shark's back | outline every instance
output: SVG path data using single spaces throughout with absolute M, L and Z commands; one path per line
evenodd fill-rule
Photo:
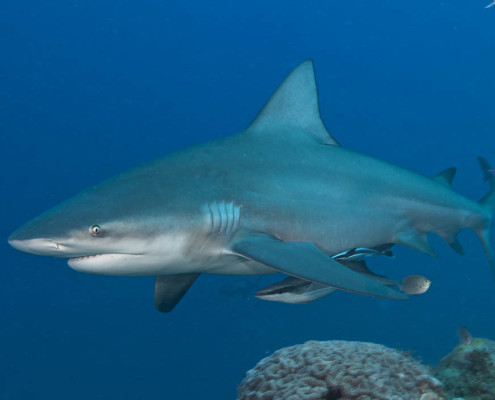
M 232 202 L 240 207 L 241 227 L 248 230 L 268 232 L 284 240 L 314 242 L 329 255 L 359 246 L 373 247 L 385 243 L 403 243 L 430 254 L 434 253 L 426 242 L 426 232 L 436 232 L 453 244 L 453 238 L 462 227 L 477 228 L 487 217 L 486 211 L 479 205 L 455 193 L 444 181 L 416 173 L 364 154 L 343 148 L 327 132 L 319 115 L 312 63 L 306 62 L 296 69 L 282 84 L 247 130 L 238 134 L 196 146 L 161 158 L 120 176 L 116 180 L 128 180 L 143 186 L 143 191 L 163 207 L 180 207 L 185 213 L 199 212 L 202 204 Z

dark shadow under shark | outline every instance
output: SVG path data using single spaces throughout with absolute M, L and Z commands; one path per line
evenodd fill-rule
M 327 132 L 320 117 L 312 61 L 306 61 L 296 68 L 283 82 L 248 128 L 239 134 L 196 146 L 160 158 L 94 186 L 34 219 L 14 232 L 8 240 L 14 248 L 34 254 L 68 258 L 69 267 L 83 272 L 112 275 L 156 275 L 155 304 L 160 311 L 168 312 L 174 307 L 201 273 L 236 274 L 257 274 L 283 272 L 293 277 L 351 292 L 390 299 L 403 299 L 407 296 L 331 258 L 359 248 L 373 249 L 386 244 L 402 244 L 431 255 L 435 255 L 427 240 L 427 232 L 438 233 L 458 254 L 463 251 L 456 237 L 461 228 L 471 228 L 479 235 L 493 269 L 490 232 L 495 204 L 495 178 L 485 160 L 479 159 L 490 186 L 490 192 L 478 203 L 454 193 L 449 186 L 456 169 L 449 169 L 436 176 L 428 177 L 342 147 Z

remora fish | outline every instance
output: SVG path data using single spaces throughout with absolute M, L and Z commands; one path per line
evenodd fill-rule
M 374 249 L 362 248 L 351 249 L 345 252 L 340 253 L 332 256 L 333 259 L 341 263 L 348 263 L 365 257 L 374 256 L 382 256 L 392 258 L 394 253 L 390 249 L 391 245 L 387 244 L 388 245 L 380 246 Z
M 268 286 L 258 291 L 254 296 L 263 300 L 295 304 L 307 304 L 330 294 L 339 289 L 328 286 L 297 278 L 290 276 L 279 282 Z M 350 262 L 345 264 L 347 267 L 368 277 L 386 286 L 397 286 L 398 282 L 391 280 L 384 276 L 375 274 L 367 268 L 364 260 Z
M 453 192 L 449 185 L 455 170 L 451 169 L 431 178 L 342 147 L 329 135 L 320 117 L 312 61 L 306 61 L 294 70 L 283 82 L 248 128 L 239 134 L 196 146 L 165 156 L 94 186 L 25 224 L 10 236 L 9 243 L 16 249 L 34 254 L 68 258 L 69 267 L 82 272 L 111 275 L 156 275 L 155 304 L 160 311 L 168 312 L 174 307 L 201 273 L 238 274 L 259 274 L 280 271 L 292 276 L 356 293 L 391 299 L 404 299 L 408 296 L 344 267 L 330 256 L 358 248 L 374 248 L 386 244 L 403 244 L 428 254 L 435 254 L 427 241 L 427 232 L 439 233 L 457 252 L 463 252 L 455 236 L 461 228 L 470 228 L 477 232 L 493 265 L 489 236 L 495 202 L 495 176 L 487 172 L 490 168 L 484 160 L 479 160 L 492 189 L 478 204 Z
M 254 296 L 260 299 L 269 301 L 293 304 L 307 304 L 326 296 L 338 290 L 336 288 L 289 276 L 281 281 L 259 290 Z

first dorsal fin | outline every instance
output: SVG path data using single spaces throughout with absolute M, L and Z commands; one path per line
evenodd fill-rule
M 432 176 L 432 179 L 450 188 L 452 184 L 452 182 L 455 176 L 456 172 L 457 169 L 455 167 L 451 167 L 441 172 L 436 175 Z
M 272 132 L 280 132 L 286 129 L 301 131 L 301 133 L 313 135 L 320 141 L 325 144 L 329 144 L 338 145 L 338 142 L 333 139 L 327 131 L 321 119 L 319 110 L 317 88 L 312 60 L 307 60 L 294 69 L 286 78 L 271 97 L 251 124 L 247 130 L 249 132 L 261 132 L 266 135 Z

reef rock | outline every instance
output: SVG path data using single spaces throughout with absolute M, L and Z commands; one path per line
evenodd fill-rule
M 450 353 L 440 361 L 435 370 L 435 374 L 444 384 L 445 391 L 452 397 L 461 397 L 465 400 L 495 400 L 495 342 L 487 339 L 476 338 L 469 344 L 460 344 Z
M 410 357 L 398 351 L 373 343 L 341 341 L 310 341 L 301 345 L 297 345 L 281 349 L 261 361 L 246 374 L 238 389 L 238 400 L 444 400 L 441 383 L 429 373 L 425 367 Z

